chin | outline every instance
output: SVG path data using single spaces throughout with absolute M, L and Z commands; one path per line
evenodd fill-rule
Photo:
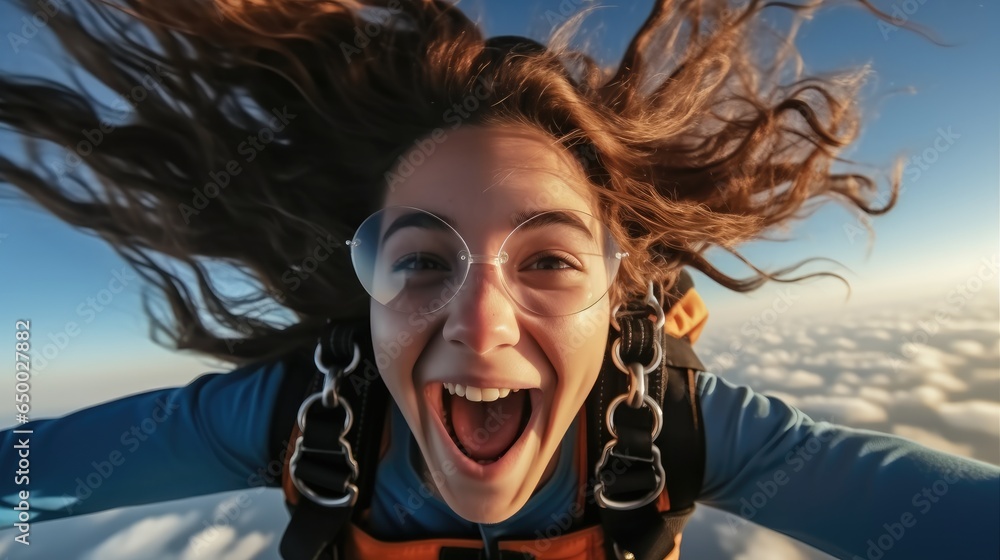
M 454 512 L 469 522 L 484 524 L 500 523 L 507 520 L 519 511 L 527 501 L 526 499 L 513 502 L 508 505 L 498 506 L 498 502 L 503 500 L 506 496 L 499 496 L 495 498 L 473 497 L 467 494 L 465 498 L 456 499 L 455 501 L 445 500 Z
M 505 521 L 522 509 L 533 493 L 538 484 L 539 475 L 531 476 L 535 473 L 519 476 L 513 472 L 509 483 L 487 483 L 456 476 L 445 481 L 438 489 L 444 500 L 455 513 L 470 522 L 491 524 Z
M 443 499 L 454 512 L 466 520 L 476 523 L 498 523 L 506 520 L 521 510 L 539 485 L 541 479 L 558 446 L 543 450 L 541 432 L 544 424 L 540 407 L 536 405 L 535 412 L 513 445 L 500 457 L 493 461 L 480 463 L 463 453 L 449 433 L 440 416 L 432 412 L 423 416 L 430 421 L 424 425 L 429 429 L 425 434 L 427 446 L 422 452 L 433 481 Z M 542 396 L 536 393 L 535 400 Z

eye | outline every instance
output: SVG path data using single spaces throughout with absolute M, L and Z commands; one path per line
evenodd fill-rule
M 446 271 L 450 270 L 448 266 L 438 258 L 433 255 L 422 253 L 413 253 L 415 254 L 406 255 L 394 262 L 391 268 L 392 272 L 409 271 L 426 271 L 430 270 L 439 271 Z
M 567 269 L 578 270 L 582 269 L 582 265 L 574 258 L 570 255 L 562 252 L 548 251 L 548 252 L 536 254 L 527 262 L 524 269 L 531 270 L 563 270 Z

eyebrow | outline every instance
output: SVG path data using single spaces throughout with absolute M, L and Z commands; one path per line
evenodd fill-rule
M 525 229 L 539 228 L 551 225 L 565 225 L 585 233 L 591 240 L 594 236 L 590 230 L 575 213 L 559 210 L 525 210 L 512 213 L 510 223 L 512 228 L 516 228 L 530 221 L 525 227 Z M 412 212 L 396 218 L 386 230 L 382 237 L 381 243 L 385 243 L 388 238 L 399 230 L 409 227 L 440 230 L 454 229 L 454 221 L 442 214 L 431 214 L 423 212 Z
M 381 244 L 384 244 L 388 238 L 399 230 L 409 227 L 416 227 L 426 229 L 447 230 L 449 226 L 453 227 L 451 220 L 444 216 L 440 215 L 433 216 L 424 212 L 412 212 L 403 215 L 394 220 L 386 230 L 382 237 Z
M 573 212 L 558 210 L 528 210 L 516 212 L 511 216 L 511 223 L 512 227 L 516 228 L 529 221 L 523 228 L 530 229 L 538 228 L 550 225 L 566 225 L 585 233 L 589 238 L 593 240 L 593 234 L 583 221 Z

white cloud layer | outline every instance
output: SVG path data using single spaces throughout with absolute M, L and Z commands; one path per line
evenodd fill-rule
M 943 419 L 949 424 L 958 428 L 980 432 L 993 437 L 995 441 L 1000 435 L 1000 403 L 978 400 L 943 404 L 938 410 Z
M 196 512 L 190 512 L 184 515 L 171 514 L 143 519 L 138 521 L 124 530 L 112 535 L 101 544 L 83 556 L 83 560 L 159 560 L 164 558 L 166 546 L 173 540 L 189 532 L 199 516 Z
M 909 439 L 930 448 L 945 452 L 964 456 L 968 456 L 972 454 L 972 445 L 967 445 L 954 443 L 937 434 L 918 427 L 903 424 L 893 425 L 892 433 L 899 436 Z

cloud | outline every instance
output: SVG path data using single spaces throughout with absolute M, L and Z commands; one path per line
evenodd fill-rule
M 770 390 L 762 391 L 762 393 L 768 396 L 776 398 L 782 401 L 787 405 L 799 408 L 799 398 L 793 395 L 779 391 Z
M 946 391 L 953 392 L 962 392 L 968 390 L 968 385 L 964 382 L 953 375 L 949 373 L 939 372 L 935 372 L 925 377 L 925 381 Z
M 802 370 L 795 370 L 787 377 L 785 384 L 790 387 L 798 388 L 811 387 L 819 387 L 823 386 L 824 382 L 823 378 L 818 374 Z
M 972 371 L 971 376 L 972 380 L 977 381 L 996 381 L 1000 380 L 1000 369 L 978 368 Z
M 844 384 L 838 383 L 829 388 L 829 392 L 834 395 L 841 395 L 845 396 L 853 394 L 854 390 L 850 387 Z
M 924 372 L 931 371 L 953 371 L 965 363 L 964 359 L 945 352 L 933 346 L 917 346 L 918 349 L 911 362 L 912 367 Z
M 857 343 L 853 340 L 843 337 L 837 337 L 832 341 L 833 345 L 839 348 L 844 349 L 851 350 L 857 348 Z
M 803 364 L 809 366 L 825 366 L 831 363 L 830 355 L 826 353 L 820 353 L 818 354 L 805 356 L 802 361 Z
M 846 371 L 839 374 L 838 381 L 841 383 L 855 385 L 861 384 L 862 380 L 855 372 Z
M 807 336 L 804 332 L 800 331 L 796 335 L 794 340 L 795 346 L 803 346 L 814 347 L 817 345 L 816 341 Z
M 782 343 L 782 339 L 781 336 L 772 331 L 765 331 L 761 337 L 762 341 L 776 346 Z
M 770 349 L 762 354 L 759 360 L 761 365 L 765 366 L 780 365 L 792 365 L 798 361 L 798 354 L 790 352 L 787 349 L 780 348 L 771 350 Z
M 192 537 L 180 556 L 180 560 L 217 560 L 236 538 L 236 531 L 227 525 L 208 527 Z
M 761 367 L 755 364 L 751 364 L 744 369 L 743 373 L 748 377 L 761 381 L 787 388 L 802 388 L 821 387 L 824 383 L 823 377 L 815 373 L 799 369 L 790 372 L 785 368 L 774 366 L 769 366 Z
M 868 338 L 880 340 L 885 341 L 892 340 L 893 336 L 888 330 L 882 329 L 873 329 L 869 330 L 862 335 L 862 338 Z
M 891 385 L 892 381 L 890 377 L 884 373 L 880 373 L 872 376 L 868 380 L 869 384 L 875 385 L 886 386 Z
M 913 389 L 909 390 L 900 390 L 893 392 L 893 400 L 896 405 L 921 407 L 935 409 L 947 400 L 946 396 L 940 388 L 928 385 L 920 385 Z
M 985 349 L 982 343 L 974 340 L 958 340 L 951 343 L 950 347 L 957 353 L 972 357 L 977 357 L 985 354 Z
M 265 535 L 258 531 L 253 531 L 238 539 L 236 530 L 229 525 L 207 528 L 197 535 L 190 539 L 187 546 L 180 556 L 180 560 L 243 560 L 256 557 L 270 545 L 275 535 Z
M 819 420 L 832 420 L 838 423 L 850 425 L 860 423 L 874 423 L 887 421 L 888 416 L 885 409 L 877 405 L 864 400 L 852 397 L 815 395 L 811 395 L 798 400 L 799 407 L 813 418 Z
M 173 540 L 189 531 L 198 519 L 198 512 L 190 512 L 184 515 L 170 514 L 148 518 L 138 521 L 127 528 L 111 536 L 98 546 L 83 556 L 84 560 L 127 560 L 162 559 L 166 554 L 165 548 Z
M 868 401 L 883 405 L 889 405 L 893 400 L 892 395 L 883 388 L 864 386 L 859 389 L 859 396 Z
M 980 400 L 972 400 L 963 402 L 947 403 L 940 406 L 938 411 L 941 416 L 949 425 L 959 428 L 983 433 L 1000 439 L 1000 403 Z
M 973 456 L 973 447 L 969 445 L 958 444 L 950 441 L 942 436 L 915 426 L 899 424 L 893 426 L 892 433 L 911 440 L 930 448 L 949 453 L 965 456 Z
M 264 535 L 259 532 L 252 532 L 244 537 L 228 552 L 218 560 L 243 560 L 256 557 L 268 546 L 274 538 L 274 535 Z
M 813 557 L 805 552 L 802 545 L 782 535 L 760 527 L 753 527 L 752 531 L 746 538 L 738 540 L 728 539 L 724 545 L 733 560 L 772 560 L 778 558 L 782 560 L 808 560 Z M 722 524 L 715 528 L 719 538 L 725 538 L 731 530 Z

